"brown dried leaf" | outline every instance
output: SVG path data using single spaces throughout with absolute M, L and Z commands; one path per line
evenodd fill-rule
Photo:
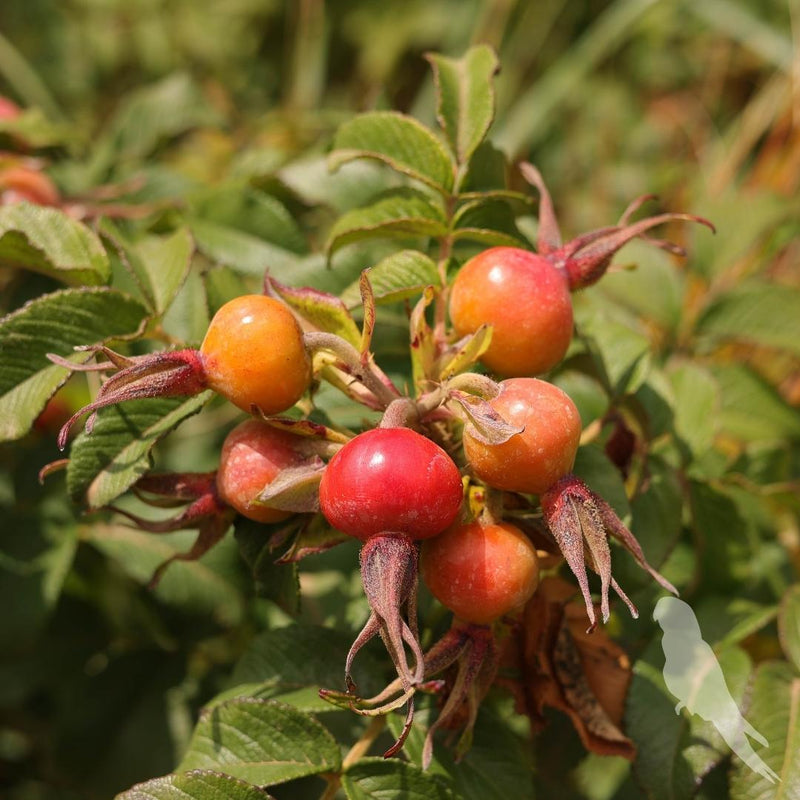
M 529 716 L 533 725 L 539 729 L 545 725 L 544 708 L 556 708 L 569 716 L 586 748 L 596 754 L 621 756 L 633 760 L 636 746 L 622 732 L 620 725 L 631 676 L 630 664 L 623 650 L 602 631 L 584 632 L 585 612 L 582 602 L 573 600 L 577 592 L 574 586 L 558 578 L 546 577 L 524 610 L 515 647 L 510 648 L 508 659 L 514 660 L 523 678 L 509 685 L 517 699 L 517 710 Z

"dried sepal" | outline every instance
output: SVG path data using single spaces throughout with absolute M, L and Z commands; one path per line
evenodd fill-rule
M 85 427 L 88 434 L 92 430 L 97 410 L 125 401 L 161 397 L 176 397 L 197 395 L 206 388 L 205 374 L 199 352 L 187 349 L 160 353 L 123 360 L 95 366 L 105 369 L 122 364 L 126 364 L 102 385 L 95 399 L 72 415 L 60 430 L 57 441 L 59 449 L 65 449 L 70 429 L 82 415 L 89 414 Z M 56 357 L 48 356 L 56 363 L 60 363 Z M 102 348 L 106 355 L 112 352 Z
M 506 442 L 513 436 L 520 433 L 524 430 L 524 426 L 513 425 L 505 421 L 495 409 L 485 400 L 479 396 L 451 388 L 448 392 L 447 406 L 458 417 L 469 426 L 471 435 L 480 442 L 490 445 L 497 445 Z
M 424 672 L 423 656 L 419 640 L 416 619 L 416 596 L 418 580 L 418 552 L 413 542 L 402 534 L 389 532 L 371 537 L 362 547 L 360 557 L 362 584 L 372 613 L 351 647 L 345 662 L 345 681 L 349 692 L 356 693 L 351 674 L 351 667 L 358 650 L 376 635 L 380 635 L 393 661 L 403 689 L 407 691 L 422 680 Z M 406 644 L 410 649 L 415 661 L 413 671 L 409 665 L 406 652 Z
M 265 504 L 276 509 L 298 513 L 314 513 L 319 511 L 319 484 L 326 465 L 320 458 L 315 457 L 295 466 L 285 467 L 279 473 L 264 489 L 255 501 L 258 504 Z
M 633 535 L 622 522 L 608 503 L 572 474 L 567 474 L 540 497 L 545 522 L 556 541 L 570 568 L 577 578 L 590 622 L 589 632 L 596 627 L 597 622 L 588 582 L 587 565 L 599 574 L 601 581 L 601 613 L 604 623 L 609 619 L 609 589 L 613 589 L 623 600 L 634 617 L 638 616 L 636 608 L 611 575 L 611 559 L 607 536 L 612 535 L 631 553 L 639 565 L 663 587 L 676 595 L 678 591 L 646 561 L 643 551 Z
M 642 195 L 631 202 L 622 215 L 618 225 L 605 227 L 589 232 L 563 244 L 550 195 L 539 171 L 530 163 L 522 163 L 519 168 L 524 178 L 539 191 L 540 197 L 537 251 L 555 266 L 565 272 L 572 292 L 594 284 L 605 274 L 615 253 L 634 238 L 641 238 L 654 246 L 676 255 L 685 256 L 683 248 L 672 242 L 647 236 L 649 230 L 667 222 L 679 220 L 703 224 L 715 233 L 714 225 L 703 217 L 679 212 L 669 212 L 645 218 L 633 223 L 629 220 L 645 203 L 655 198 L 654 194 Z
M 108 507 L 127 519 L 140 529 L 155 534 L 163 534 L 186 529 L 198 529 L 198 536 L 189 551 L 175 554 L 157 567 L 148 584 L 148 588 L 155 588 L 167 567 L 176 560 L 193 561 L 199 559 L 219 541 L 223 538 L 233 520 L 235 512 L 219 498 L 216 488 L 216 472 L 199 473 L 158 473 L 143 476 L 134 487 L 134 491 L 145 504 L 160 508 L 189 503 L 187 507 L 175 516 L 159 520 L 147 519 L 115 506 Z M 158 498 L 148 498 L 148 494 L 156 495 Z

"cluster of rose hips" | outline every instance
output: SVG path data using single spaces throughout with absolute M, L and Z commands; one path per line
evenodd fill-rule
M 550 370 L 563 359 L 573 334 L 571 292 L 599 280 L 620 246 L 668 219 L 704 220 L 680 214 L 667 214 L 628 224 L 634 203 L 620 223 L 562 244 L 548 194 L 537 171 L 526 163 L 522 173 L 541 193 L 538 253 L 507 247 L 488 248 L 462 266 L 451 283 L 432 289 L 453 325 L 428 329 L 429 362 L 448 366 L 415 397 L 404 396 L 376 364 L 367 346 L 361 349 L 329 332 L 319 330 L 268 281 L 265 294 L 240 297 L 220 308 L 199 348 L 128 358 L 99 347 L 108 360 L 83 368 L 115 371 L 92 402 L 63 427 L 58 442 L 63 449 L 71 425 L 87 411 L 89 432 L 98 409 L 131 399 L 194 395 L 209 387 L 252 416 L 227 435 L 216 473 L 145 476 L 135 487 L 140 496 L 161 495 L 189 503 L 180 515 L 158 524 L 132 518 L 148 530 L 163 531 L 192 526 L 201 529 L 196 545 L 178 558 L 197 558 L 225 533 L 235 512 L 265 524 L 279 522 L 293 512 L 322 513 L 332 527 L 363 542 L 359 566 L 371 615 L 351 646 L 345 665 L 346 692 L 323 690 L 323 696 L 368 716 L 407 706 L 405 729 L 387 755 L 400 749 L 412 723 L 415 693 L 422 689 L 448 690 L 439 716 L 428 732 L 423 761 L 430 762 L 433 732 L 467 712 L 459 752 L 467 747 L 478 704 L 494 679 L 500 657 L 495 625 L 530 599 L 538 586 L 540 566 L 531 528 L 557 545 L 578 581 L 592 629 L 597 624 L 586 567 L 600 576 L 600 609 L 604 621 L 609 617 L 609 592 L 613 589 L 636 615 L 635 608 L 612 576 L 608 536 L 615 537 L 664 588 L 676 590 L 648 564 L 640 547 L 609 505 L 571 472 L 581 436 L 581 419 L 572 399 L 558 387 L 533 376 Z M 321 379 L 327 380 L 364 405 L 384 412 L 379 426 L 355 435 L 334 431 L 312 422 L 277 416 L 294 405 Z M 398 675 L 376 698 L 360 698 L 351 677 L 351 665 L 360 648 L 377 634 L 383 639 Z M 422 651 L 417 625 L 416 602 L 419 573 L 434 596 L 455 615 L 450 630 L 426 652 Z M 532 496 L 538 496 L 541 520 L 529 525 L 523 515 L 512 523 L 514 509 L 537 509 Z M 425 325 L 425 296 L 412 314 L 412 340 Z M 489 326 L 492 334 L 468 359 L 468 343 Z M 450 685 L 430 679 L 455 665 L 455 679 Z M 499 380 L 466 370 L 479 359 Z M 673 244 L 651 239 L 655 245 L 676 251 Z

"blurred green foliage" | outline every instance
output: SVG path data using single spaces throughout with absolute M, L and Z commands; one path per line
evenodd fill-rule
M 714 220 L 718 235 L 675 227 L 692 256 L 683 263 L 641 245 L 631 246 L 617 262 L 637 262 L 638 271 L 619 271 L 575 300 L 579 339 L 554 380 L 572 392 L 586 420 L 599 420 L 611 404 L 644 425 L 650 481 L 631 502 L 632 524 L 645 549 L 689 598 L 711 643 L 727 651 L 734 677 L 743 683 L 755 663 L 757 729 L 797 698 L 797 583 L 800 570 L 800 270 L 800 134 L 792 76 L 800 18 L 783 0 L 544 0 L 67 0 L 6 0 L 0 8 L 0 93 L 40 112 L 28 122 L 50 173 L 68 201 L 84 207 L 109 203 L 148 208 L 146 224 L 124 218 L 92 224 L 109 251 L 115 287 L 137 289 L 124 263 L 178 264 L 168 261 L 176 230 L 190 232 L 198 252 L 173 302 L 141 292 L 145 305 L 156 304 L 164 341 L 198 342 L 213 311 L 230 297 L 258 286 L 266 262 L 280 280 L 339 292 L 393 250 L 379 240 L 340 250 L 326 272 L 326 239 L 338 215 L 363 204 L 396 181 L 373 163 L 356 162 L 330 176 L 324 158 L 339 125 L 358 111 L 397 108 L 433 126 L 436 108 L 425 51 L 458 56 L 474 43 L 488 43 L 498 52 L 497 115 L 489 138 L 511 158 L 534 161 L 547 179 L 567 237 L 615 220 L 633 196 L 654 191 L 666 209 L 684 209 Z M 0 447 L 0 603 L 0 793 L 12 800 L 101 799 L 174 768 L 184 757 L 200 706 L 234 682 L 257 682 L 275 666 L 252 668 L 267 648 L 259 636 L 272 635 L 290 620 L 286 588 L 296 573 L 243 562 L 231 536 L 196 565 L 175 564 L 155 593 L 144 588 L 154 564 L 192 539 L 184 532 L 157 538 L 113 524 L 105 513 L 87 519 L 69 501 L 62 476 L 37 482 L 40 466 L 58 457 L 52 427 Z M 690 749 L 690 727 L 667 707 L 662 731 L 676 761 L 649 752 L 635 764 L 586 754 L 567 722 L 554 715 L 547 735 L 527 743 L 525 730 L 503 731 L 534 765 L 537 797 L 612 798 L 759 798 L 743 770 L 727 771 L 724 753 L 702 760 Z M 302 623 L 354 630 L 365 616 L 352 546 L 346 545 L 302 563 Z M 211 469 L 235 410 L 216 403 L 184 424 L 153 456 L 160 467 Z M 648 617 L 656 594 L 630 569 L 642 620 L 616 620 L 615 634 L 637 664 L 632 697 L 667 706 L 652 669 L 660 654 Z M 55 276 L 1 267 L 0 312 L 62 287 Z M 391 305 L 378 315 L 381 364 L 405 375 L 405 316 Z M 331 391 L 318 405 L 341 425 L 358 426 L 364 415 Z M 317 777 L 270 789 L 276 797 L 319 797 L 325 786 Z M 334 711 L 324 718 L 341 742 L 361 736 L 360 721 Z M 74 379 L 65 391 L 72 408 L 86 400 L 86 382 Z M 348 781 L 380 780 L 380 767 L 366 761 Z M 635 717 L 628 732 L 645 751 L 651 732 Z M 498 699 L 481 730 L 489 731 L 508 710 Z M 278 675 L 263 703 L 288 692 Z M 522 233 L 535 238 L 535 218 L 517 218 Z M 324 671 L 307 682 L 335 680 Z M 514 173 L 511 188 L 526 190 Z M 110 198 L 97 188 L 116 185 Z

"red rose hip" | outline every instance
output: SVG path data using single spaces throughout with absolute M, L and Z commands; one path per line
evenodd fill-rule
M 331 525 L 352 536 L 364 540 L 383 532 L 401 533 L 412 539 L 423 539 L 438 534 L 452 522 L 459 510 L 462 498 L 462 485 L 459 470 L 448 454 L 430 439 L 407 428 L 377 428 L 360 434 L 343 447 L 331 460 L 324 472 L 320 486 L 320 505 L 323 513 Z

